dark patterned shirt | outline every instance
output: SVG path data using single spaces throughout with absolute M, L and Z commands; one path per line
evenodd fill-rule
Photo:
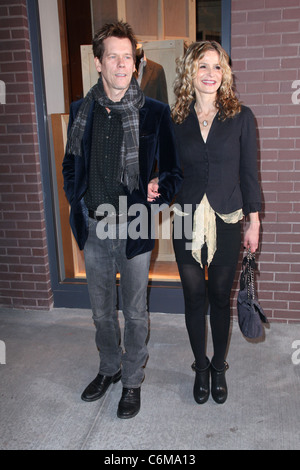
M 121 164 L 120 160 L 121 148 L 123 137 L 123 132 L 121 116 L 114 112 L 108 113 L 104 107 L 96 103 L 94 110 L 90 165 L 89 174 L 89 187 L 84 197 L 85 203 L 88 209 L 96 211 L 99 205 L 104 204 L 109 204 L 113 205 L 117 214 L 119 209 L 119 196 L 124 195 L 124 190 L 122 185 L 119 181 L 119 176 Z

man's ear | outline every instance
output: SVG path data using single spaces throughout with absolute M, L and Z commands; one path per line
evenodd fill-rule
M 101 73 L 101 63 L 98 57 L 94 57 L 94 61 L 96 69 L 99 72 L 97 73 Z

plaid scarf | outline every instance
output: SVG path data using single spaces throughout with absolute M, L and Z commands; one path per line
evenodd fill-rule
M 121 116 L 124 135 L 121 150 L 121 164 L 119 181 L 127 187 L 130 192 L 139 188 L 139 109 L 144 105 L 145 97 L 135 78 L 133 76 L 130 85 L 123 98 L 118 102 L 114 102 L 109 99 L 105 93 L 101 75 L 97 84 L 90 89 L 85 98 L 76 116 L 69 133 L 67 145 L 67 153 L 77 156 L 82 156 L 82 148 L 81 144 L 86 125 L 90 107 L 93 101 L 97 101 L 101 105 L 120 114 Z

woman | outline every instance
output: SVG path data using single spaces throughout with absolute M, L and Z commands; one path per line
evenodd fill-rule
M 178 64 L 174 89 L 176 101 L 172 109 L 172 115 L 184 177 L 183 185 L 177 196 L 177 209 L 175 214 L 173 238 L 175 253 L 184 292 L 186 325 L 195 361 L 191 368 L 195 371 L 194 396 L 196 403 L 202 404 L 206 402 L 210 392 L 209 378 L 211 374 L 211 394 L 216 403 L 224 403 L 227 398 L 227 387 L 225 376 L 228 365 L 225 360 L 230 326 L 230 297 L 240 251 L 240 221 L 244 216 L 250 220 L 244 235 L 244 247 L 254 253 L 258 247 L 259 237 L 261 198 L 257 172 L 256 128 L 253 115 L 250 109 L 240 103 L 233 91 L 233 82 L 228 55 L 217 42 L 204 41 L 192 44 Z M 213 345 L 213 356 L 210 362 L 206 355 L 205 333 L 206 329 L 206 286 L 210 308 L 210 321 Z M 192 215 L 192 233 L 188 234 L 188 215 Z M 205 277 L 205 265 L 209 274 L 207 283 Z

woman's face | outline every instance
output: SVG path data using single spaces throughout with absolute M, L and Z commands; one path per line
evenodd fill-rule
M 207 51 L 201 59 L 199 59 L 198 66 L 197 74 L 193 81 L 193 83 L 196 93 L 205 94 L 215 94 L 221 85 L 223 73 L 221 68 L 219 55 L 217 51 Z

